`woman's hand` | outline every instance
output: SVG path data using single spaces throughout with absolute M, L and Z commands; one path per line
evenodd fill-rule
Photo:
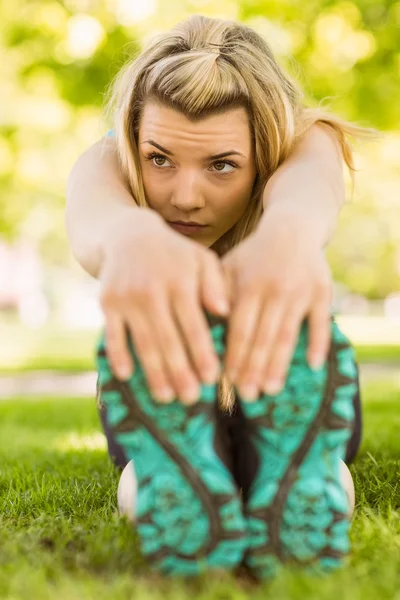
M 298 335 L 303 319 L 308 316 L 309 332 L 308 363 L 315 368 L 321 366 L 326 359 L 330 344 L 331 303 L 332 283 L 330 269 L 320 244 L 313 232 L 311 222 L 309 232 L 303 220 L 300 224 L 295 214 L 284 216 L 271 212 L 271 216 L 263 216 L 263 225 L 236 247 L 225 255 L 222 261 L 231 300 L 225 369 L 232 382 L 237 385 L 242 396 L 247 399 L 256 399 L 261 391 L 270 394 L 277 394 L 284 385 L 289 365 L 297 343 Z
M 140 217 L 136 209 L 131 218 L 118 218 L 108 229 L 108 243 L 105 247 L 99 278 L 101 282 L 101 304 L 105 317 L 106 348 L 111 368 L 120 379 L 129 379 L 135 367 L 128 350 L 126 330 L 131 334 L 134 346 L 143 367 L 152 394 L 161 401 L 173 400 L 177 395 L 184 403 L 192 403 L 199 397 L 199 381 L 214 383 L 219 379 L 219 360 L 215 352 L 203 307 L 210 312 L 222 316 L 228 316 L 228 304 L 222 267 L 217 255 L 212 251 L 176 232 L 152 211 L 144 209 Z

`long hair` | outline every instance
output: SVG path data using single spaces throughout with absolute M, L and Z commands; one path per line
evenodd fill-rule
M 146 102 L 155 101 L 180 112 L 192 122 L 235 108 L 243 107 L 247 110 L 255 154 L 256 176 L 250 200 L 243 216 L 220 240 L 218 254 L 223 255 L 254 231 L 262 215 L 263 209 L 262 194 L 267 181 L 293 150 L 300 138 L 316 123 L 320 122 L 330 127 L 336 133 L 345 162 L 353 179 L 354 166 L 351 147 L 346 136 L 371 137 L 377 135 L 375 130 L 363 128 L 345 121 L 319 108 L 308 108 L 303 103 L 303 94 L 282 70 L 265 40 L 249 27 L 235 21 L 209 18 L 199 15 L 192 15 L 168 32 L 158 35 L 136 56 L 130 59 L 117 75 L 107 94 L 106 113 L 112 116 L 120 164 L 138 206 L 147 207 L 138 149 L 138 133 L 141 116 Z M 219 382 L 218 394 L 221 407 L 229 410 L 234 404 L 234 389 L 224 373 Z

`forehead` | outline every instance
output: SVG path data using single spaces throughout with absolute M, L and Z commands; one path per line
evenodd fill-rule
M 251 141 L 250 125 L 247 111 L 243 108 L 235 108 L 194 122 L 190 120 L 180 112 L 168 107 L 153 102 L 149 102 L 145 104 L 139 128 L 139 143 L 149 138 L 161 141 L 168 139 L 178 142 L 192 142 L 208 144 L 212 142 L 219 142 L 235 144 L 235 149 L 248 147 Z

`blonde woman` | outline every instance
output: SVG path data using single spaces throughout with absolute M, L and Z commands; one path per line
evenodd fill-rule
M 142 550 L 154 569 L 164 573 L 191 575 L 210 569 L 232 569 L 244 563 L 259 579 L 274 574 L 282 563 L 335 569 L 348 550 L 348 530 L 352 509 L 352 481 L 342 459 L 351 462 L 359 445 L 361 425 L 358 373 L 351 346 L 330 315 L 330 274 L 323 250 L 332 232 L 343 195 L 341 156 L 353 170 L 351 151 L 345 136 L 371 134 L 320 110 L 306 108 L 294 83 L 283 73 L 266 42 L 252 30 L 236 22 L 207 18 L 195 15 L 155 39 L 121 71 L 112 88 L 109 104 L 115 131 L 80 158 L 69 177 L 66 223 L 73 250 L 83 267 L 102 282 L 101 302 L 107 322 L 98 350 L 100 413 L 114 463 L 125 470 L 119 486 L 120 508 L 136 521 Z

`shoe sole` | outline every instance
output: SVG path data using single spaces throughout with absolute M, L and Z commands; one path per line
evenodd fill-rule
M 135 525 L 139 535 L 142 553 L 148 560 L 152 569 L 168 575 L 197 575 L 209 569 L 232 569 L 242 562 L 247 545 L 247 527 L 238 490 L 231 474 L 215 452 L 213 445 L 216 431 L 216 385 L 201 385 L 201 397 L 195 405 L 187 406 L 176 400 L 168 404 L 157 403 L 150 394 L 142 368 L 131 342 L 129 344 L 136 368 L 132 377 L 127 383 L 116 379 L 110 369 L 105 350 L 105 340 L 102 334 L 98 347 L 97 362 L 101 400 L 107 407 L 107 419 L 117 441 L 123 448 L 128 459 L 133 459 L 138 488 Z M 222 352 L 223 326 L 216 324 L 210 328 L 217 354 Z M 210 314 L 209 322 L 214 322 Z
M 245 511 L 249 532 L 249 548 L 244 560 L 259 579 L 270 578 L 285 564 L 295 564 L 326 572 L 340 567 L 349 549 L 349 501 L 341 482 L 339 461 L 345 457 L 346 444 L 350 436 L 354 420 L 353 398 L 357 388 L 357 369 L 351 344 L 331 319 L 332 343 L 327 361 L 321 369 L 313 371 L 306 360 L 308 326 L 306 322 L 302 324 L 298 342 L 283 390 L 277 396 L 263 395 L 255 403 L 241 402 L 260 460 L 260 466 L 251 487 Z

